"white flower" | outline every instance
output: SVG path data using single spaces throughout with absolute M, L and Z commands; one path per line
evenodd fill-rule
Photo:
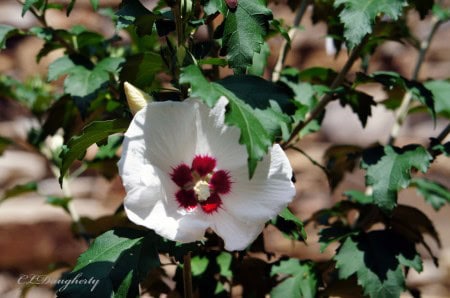
M 226 250 L 241 250 L 248 246 L 262 230 L 266 221 L 274 217 L 294 198 L 295 188 L 291 180 L 292 170 L 286 155 L 279 145 L 274 145 L 258 165 L 252 180 L 248 178 L 246 147 L 238 143 L 240 132 L 238 128 L 224 125 L 224 116 L 227 99 L 222 97 L 213 109 L 194 99 L 189 99 L 183 102 L 156 102 L 150 103 L 136 114 L 125 136 L 122 156 L 119 162 L 119 171 L 127 194 L 124 204 L 127 215 L 134 223 L 152 229 L 160 235 L 169 239 L 182 242 L 191 242 L 204 239 L 205 230 L 210 228 L 223 238 Z

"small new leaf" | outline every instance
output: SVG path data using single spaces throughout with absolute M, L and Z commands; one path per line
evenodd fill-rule
M 366 169 L 366 184 L 373 186 L 373 193 L 374 203 L 385 211 L 390 211 L 397 205 L 397 193 L 401 188 L 405 188 L 409 186 L 411 179 L 411 171 L 415 169 L 425 173 L 430 165 L 432 157 L 424 147 L 416 145 L 410 145 L 402 148 L 387 146 L 383 148 L 379 147 L 367 150 L 363 155 L 362 168 Z

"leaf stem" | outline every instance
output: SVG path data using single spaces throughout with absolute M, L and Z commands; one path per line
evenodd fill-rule
M 296 127 L 293 130 L 290 136 L 286 142 L 281 146 L 284 148 L 288 148 L 291 143 L 295 143 L 298 137 L 298 133 L 304 128 L 313 120 L 322 113 L 328 103 L 333 100 L 333 96 L 328 93 L 322 96 L 317 105 L 307 116 L 305 121 L 298 123 Z M 368 35 L 361 42 L 361 43 L 352 50 L 348 59 L 343 67 L 331 84 L 330 89 L 332 90 L 338 87 L 345 79 L 345 77 L 359 56 L 362 49 L 368 40 Z
M 280 49 L 278 58 L 272 74 L 272 81 L 275 82 L 279 80 L 282 69 L 288 52 L 290 48 L 289 41 L 293 40 L 295 36 L 298 31 L 298 27 L 304 15 L 309 4 L 310 0 L 302 0 L 297 10 L 294 20 L 292 28 L 288 32 L 289 40 L 284 39 Z
M 184 297 L 187 298 L 193 298 L 192 280 L 191 259 L 191 252 L 188 252 L 184 257 L 183 272 L 184 292 Z
M 393 144 L 398 136 L 401 128 L 408 114 L 409 109 L 411 105 L 412 99 L 412 93 L 408 90 L 403 97 L 400 107 L 396 110 L 395 115 L 395 121 L 391 129 L 388 141 L 389 146 Z M 439 27 L 443 22 L 437 19 L 439 18 L 433 17 L 432 21 L 433 23 L 432 28 L 426 40 L 422 41 L 420 45 L 419 53 L 416 64 L 413 71 L 412 76 L 412 80 L 417 80 L 421 68 L 425 59 L 425 56 L 430 46 L 432 40 Z

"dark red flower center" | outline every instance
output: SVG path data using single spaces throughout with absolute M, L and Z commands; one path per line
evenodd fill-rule
M 183 163 L 175 167 L 170 175 L 172 180 L 180 189 L 176 192 L 175 197 L 180 206 L 186 210 L 191 211 L 199 205 L 205 213 L 209 214 L 214 212 L 221 206 L 222 202 L 221 196 L 230 192 L 231 188 L 231 181 L 229 173 L 224 170 L 216 170 L 216 161 L 213 157 L 206 155 L 196 155 L 193 160 L 191 166 Z

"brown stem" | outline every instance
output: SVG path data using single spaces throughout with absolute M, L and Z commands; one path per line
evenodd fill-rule
M 184 297 L 187 298 L 193 298 L 192 279 L 191 258 L 191 254 L 189 251 L 184 257 L 183 272 L 184 292 Z
M 401 103 L 400 107 L 396 110 L 395 115 L 395 121 L 391 129 L 388 141 L 388 145 L 393 145 L 395 141 L 399 134 L 401 126 L 402 126 L 408 114 L 409 109 L 411 105 L 412 99 L 412 93 L 409 91 L 407 91 L 404 96 Z M 420 46 L 419 53 L 416 64 L 414 68 L 412 76 L 412 80 L 417 80 L 422 65 L 425 59 L 425 56 L 428 50 L 432 40 L 437 30 L 442 23 L 443 22 L 437 19 L 438 18 L 433 18 L 433 25 L 431 30 L 426 40 L 422 41 Z
M 289 138 L 281 147 L 286 148 L 292 143 L 296 140 L 299 132 L 304 128 L 313 120 L 322 113 L 326 106 L 334 98 L 328 93 L 322 96 L 317 106 L 310 112 L 305 121 L 299 123 L 293 130 Z M 345 79 L 345 77 L 359 56 L 360 52 L 366 43 L 368 39 L 367 35 L 356 48 L 352 50 L 349 57 L 347 61 L 341 70 L 331 84 L 330 89 L 332 90 L 338 87 Z
M 279 80 L 282 69 L 288 52 L 290 47 L 288 47 L 288 41 L 284 39 L 280 48 L 279 55 L 275 66 L 272 75 L 272 81 L 275 82 Z M 295 16 L 292 28 L 288 32 L 289 38 L 291 42 L 293 40 L 298 30 L 297 26 L 298 27 L 305 13 L 309 3 L 309 0 L 302 0 Z

